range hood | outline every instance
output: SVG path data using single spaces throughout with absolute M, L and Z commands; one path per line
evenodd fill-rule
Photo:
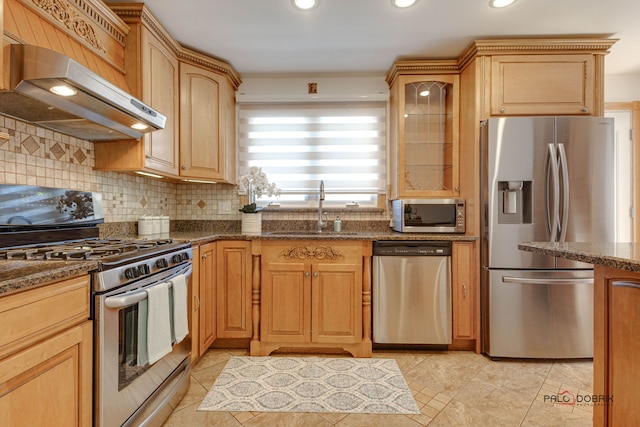
M 12 44 L 10 48 L 10 91 L 0 91 L 0 113 L 88 141 L 105 141 L 139 139 L 144 133 L 165 128 L 166 117 L 65 55 L 45 48 L 30 45 Z M 72 95 L 62 96 L 51 92 L 54 87 L 66 87 Z

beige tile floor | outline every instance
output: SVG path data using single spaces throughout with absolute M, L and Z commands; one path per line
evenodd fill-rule
M 317 426 L 362 427 L 432 426 L 591 426 L 593 408 L 578 396 L 590 395 L 592 388 L 592 362 L 587 360 L 569 361 L 494 361 L 484 356 L 468 352 L 374 351 L 374 358 L 395 358 L 421 410 L 421 415 L 332 414 L 320 413 L 200 412 L 196 409 L 231 355 L 248 355 L 244 350 L 210 350 L 193 366 L 190 391 L 165 423 L 164 427 L 183 426 Z M 576 404 L 557 404 L 549 401 L 559 395 L 568 397 L 575 396 Z

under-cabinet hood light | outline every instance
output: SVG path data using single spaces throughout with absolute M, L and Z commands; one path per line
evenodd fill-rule
M 77 91 L 70 87 L 65 85 L 57 85 L 50 88 L 50 92 L 63 97 L 73 96 L 77 94 Z
M 138 130 L 146 130 L 149 126 L 143 123 L 135 123 L 131 125 L 131 128 Z

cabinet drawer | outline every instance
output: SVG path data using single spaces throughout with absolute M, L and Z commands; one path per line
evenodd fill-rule
M 491 115 L 520 115 L 569 114 L 588 115 L 593 114 L 594 98 L 594 59 L 592 55 L 515 55 L 511 56 L 493 56 L 491 63 Z
M 89 275 L 75 278 L 0 298 L 0 324 L 4 330 L 0 338 L 0 359 L 10 354 L 51 336 L 67 328 L 85 321 L 89 318 L 89 303 L 90 281 Z

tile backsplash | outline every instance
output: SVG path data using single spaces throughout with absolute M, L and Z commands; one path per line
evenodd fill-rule
M 95 171 L 93 143 L 48 130 L 10 117 L 0 115 L 0 131 L 9 135 L 9 139 L 0 139 L 0 183 L 43 186 L 97 192 L 102 194 L 105 213 L 105 222 L 132 222 L 142 215 L 167 215 L 173 220 L 240 220 L 240 203 L 236 186 L 225 184 L 184 184 L 115 172 Z M 268 219 L 297 220 L 312 220 L 316 214 L 312 212 L 268 211 Z M 353 212 L 348 219 L 361 220 L 384 220 L 385 216 L 382 212 Z

